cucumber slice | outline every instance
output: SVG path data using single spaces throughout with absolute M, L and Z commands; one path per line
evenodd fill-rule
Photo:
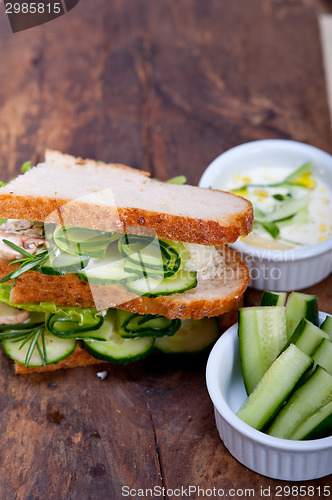
M 209 347 L 215 342 L 219 335 L 219 328 L 217 320 L 214 318 L 204 318 L 200 320 L 187 319 L 189 320 L 182 320 L 180 329 L 173 335 L 169 337 L 160 337 L 155 340 L 155 348 L 165 353 L 178 354 L 197 353 Z
M 237 416 L 249 425 L 258 430 L 262 430 L 272 419 L 277 413 L 282 406 L 284 402 L 289 396 L 299 379 L 310 366 L 312 362 L 311 358 L 295 346 L 291 344 L 273 363 L 263 376 L 252 393 L 248 397 L 238 411 Z
M 114 234 L 107 232 L 90 229 L 74 227 L 65 227 L 60 225 L 56 227 L 53 236 L 55 244 L 62 250 L 68 253 L 79 255 L 87 255 L 96 258 L 102 258 L 105 254 L 107 248 L 110 243 L 118 239 L 119 235 L 115 232 Z
M 116 309 L 115 313 L 117 328 L 120 335 L 124 338 L 131 338 L 148 336 L 159 337 L 163 337 L 173 335 L 178 331 L 181 325 L 181 319 L 176 319 L 172 320 L 160 315 L 152 315 L 150 314 L 142 315 Z
M 316 411 L 309 415 L 301 421 L 292 433 L 289 438 L 293 440 L 307 440 L 318 439 L 331 436 L 332 434 L 332 401 L 331 401 L 320 408 Z
M 303 318 L 298 325 L 290 339 L 289 342 L 294 344 L 309 356 L 312 356 L 314 352 L 320 344 L 324 338 L 328 338 L 328 335 L 322 330 L 307 320 Z
M 309 220 L 309 211 L 307 207 L 306 208 L 302 210 L 293 216 L 290 217 L 277 222 L 277 226 L 279 229 L 289 225 L 298 226 L 307 223 Z
M 304 164 L 297 169 L 289 175 L 284 179 L 284 182 L 289 182 L 293 183 L 295 181 L 300 177 L 305 174 L 311 172 L 314 166 L 314 162 L 311 161 Z
M 261 299 L 260 306 L 285 306 L 287 296 L 287 292 L 282 292 L 280 293 L 268 291 L 264 291 Z
M 317 326 L 319 325 L 318 310 L 318 300 L 316 295 L 309 295 L 297 292 L 292 292 L 288 298 L 286 306 L 286 316 L 287 330 L 288 338 L 290 338 L 302 318 L 306 319 L 312 323 Z
M 170 295 L 176 293 L 182 293 L 197 286 L 197 273 L 190 271 L 182 271 L 180 270 L 174 275 L 168 278 L 157 280 L 149 277 L 130 282 L 125 283 L 127 290 L 139 296 L 156 297 L 160 295 Z
M 325 320 L 321 326 L 321 329 L 328 334 L 331 341 L 332 341 L 332 318 L 331 316 L 327 316 Z
M 154 349 L 154 337 L 146 337 L 129 339 L 125 339 L 120 336 L 115 325 L 115 318 L 109 312 L 104 321 L 103 328 L 107 329 L 107 337 L 106 341 L 83 340 L 84 347 L 94 358 L 104 360 L 113 363 L 117 363 L 126 364 L 134 362 L 144 358 Z
M 242 371 L 245 387 L 248 395 L 251 393 L 279 353 L 287 342 L 285 307 L 265 307 L 248 307 L 239 309 L 239 323 L 238 332 L 240 347 Z
M 318 410 L 332 400 L 332 376 L 319 366 L 311 376 L 301 387 L 297 389 L 276 417 L 270 426 L 267 430 L 267 434 L 280 438 L 289 439 L 292 434 L 303 419 L 307 418 L 311 413 Z M 286 372 L 287 375 L 287 367 Z
M 307 207 L 309 202 L 309 196 L 304 197 L 295 199 L 291 201 L 287 202 L 283 202 L 283 204 L 272 212 L 267 214 L 263 217 L 256 217 L 256 221 L 261 223 L 270 222 L 276 222 L 281 221 L 290 217 L 296 214 Z
M 91 258 L 87 266 L 79 273 L 77 273 L 78 278 L 92 284 L 99 284 L 104 285 L 120 283 L 137 280 L 140 276 L 126 270 L 125 271 L 126 260 L 122 258 L 116 260 L 112 258 L 96 259 Z M 142 273 L 140 277 L 144 277 Z
M 43 274 L 52 275 L 60 275 L 65 274 L 71 272 L 76 273 L 80 271 L 88 264 L 89 256 L 75 255 L 68 253 L 63 252 L 55 256 L 51 255 L 45 263 L 41 266 L 40 270 Z
M 48 332 L 46 330 L 44 335 L 47 357 L 47 364 L 55 364 L 71 355 L 76 347 L 76 340 L 72 339 L 59 339 Z M 22 342 L 17 342 L 10 340 L 3 340 L 2 344 L 7 356 L 22 365 L 24 365 L 28 349 L 29 349 L 29 341 L 20 349 Z M 33 352 L 29 363 L 28 364 L 29 367 L 37 367 L 43 364 L 37 348 L 35 348 Z M 42 340 L 39 336 L 38 343 L 41 350 L 43 349 Z
M 314 360 L 315 363 L 319 365 L 323 368 L 331 375 L 332 375 L 332 343 L 328 340 L 325 337 L 321 342 L 320 344 L 314 352 L 312 356 Z
M 144 271 L 145 276 L 151 274 L 147 270 L 154 270 L 154 275 L 163 278 L 169 277 L 175 274 L 181 266 L 182 256 L 188 260 L 190 256 L 184 245 L 179 242 L 173 242 L 165 240 L 160 240 L 154 237 L 125 234 L 120 239 L 118 243 L 118 249 L 120 254 L 130 263 L 141 267 Z
M 47 314 L 45 320 L 45 325 L 48 331 L 53 335 L 59 338 L 66 339 L 70 338 L 77 339 L 107 340 L 107 331 L 108 331 L 106 327 L 103 328 L 104 320 L 103 316 L 97 316 L 94 322 L 88 322 L 80 325 L 78 320 L 65 315 L 62 313 Z

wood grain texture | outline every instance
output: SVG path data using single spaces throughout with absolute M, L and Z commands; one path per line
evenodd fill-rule
M 285 138 L 307 142 L 331 152 L 332 148 L 316 16 L 318 12 L 328 9 L 328 2 L 309 0 L 240 0 L 232 2 L 225 0 L 159 0 L 155 3 L 148 0 L 82 0 L 69 14 L 46 25 L 13 35 L 0 5 L 0 175 L 5 181 L 13 177 L 25 160 L 41 158 L 46 147 L 57 149 L 77 155 L 127 164 L 146 169 L 161 180 L 183 172 L 191 183 L 197 183 L 204 169 L 214 157 L 231 147 L 250 140 L 266 138 Z M 251 472 L 230 456 L 220 440 L 215 427 L 212 406 L 205 387 L 205 356 L 185 361 L 162 356 L 153 356 L 133 366 L 108 368 L 108 377 L 102 381 L 96 376 L 98 368 L 93 367 L 15 378 L 9 362 L 1 352 L 0 381 L 0 498 L 27 500 L 40 498 L 82 500 L 120 499 L 122 486 L 141 488 L 157 486 L 171 488 L 194 485 L 204 488 L 254 488 L 258 498 L 260 486 L 274 488 L 279 482 Z M 332 276 L 309 291 L 318 293 L 322 310 L 332 313 Z M 248 304 L 258 304 L 261 293 L 250 290 L 245 297 Z M 316 486 L 330 485 L 330 478 L 309 482 Z M 203 498 L 193 494 L 190 499 Z

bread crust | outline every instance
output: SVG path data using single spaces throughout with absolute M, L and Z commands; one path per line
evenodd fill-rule
M 225 247 L 218 250 L 224 254 L 226 266 L 224 274 L 214 279 L 199 281 L 196 288 L 169 296 L 160 296 L 153 298 L 142 296 L 137 296 L 129 292 L 121 285 L 91 285 L 78 279 L 73 273 L 62 276 L 49 276 L 31 270 L 18 278 L 10 296 L 11 302 L 18 304 L 28 303 L 53 302 L 58 305 L 85 307 L 92 307 L 97 306 L 99 310 L 113 307 L 141 314 L 160 314 L 170 319 L 178 318 L 183 319 L 200 319 L 207 317 L 218 316 L 238 307 L 239 302 L 250 281 L 249 271 L 247 266 L 236 252 L 229 248 Z M 8 268 L 8 262 L 0 260 L 0 277 L 4 276 L 14 269 L 14 265 Z
M 0 218 L 21 219 L 97 229 L 105 231 L 129 232 L 139 234 L 145 231 L 155 231 L 158 237 L 179 241 L 210 245 L 221 245 L 225 243 L 233 243 L 240 236 L 245 236 L 251 231 L 253 223 L 253 208 L 250 202 L 236 195 L 218 190 L 186 186 L 177 186 L 154 181 L 148 178 L 149 173 L 119 164 L 109 164 L 78 158 L 55 151 L 46 151 L 46 162 L 19 177 L 0 190 Z M 70 173 L 72 184 L 82 176 L 84 182 L 77 190 L 77 197 L 71 197 L 67 191 L 64 195 L 63 177 Z M 183 209 L 195 200 L 194 204 L 196 208 L 203 196 L 202 210 L 196 210 L 193 218 L 191 210 L 184 215 Z M 50 189 L 36 191 L 36 185 L 45 182 Z M 159 205 L 159 195 L 161 186 L 168 203 L 163 199 Z M 215 208 L 204 215 L 205 204 L 210 204 Z M 124 197 L 124 192 L 132 192 L 134 196 L 129 198 Z M 152 198 L 156 203 L 145 206 Z M 94 177 L 99 180 L 96 185 L 92 181 Z M 117 191 L 118 182 L 123 186 Z M 140 196 L 134 201 L 135 193 Z M 22 184 L 29 187 L 22 190 Z M 98 194 L 103 198 L 101 203 Z M 178 199 L 181 203 L 175 204 Z
M 154 230 L 159 238 L 165 238 L 170 240 L 196 243 L 206 245 L 220 245 L 234 242 L 241 236 L 245 236 L 252 230 L 253 220 L 253 212 L 251 203 L 246 201 L 246 210 L 229 217 L 224 225 L 220 221 L 192 218 L 129 207 L 117 207 L 115 212 L 109 207 L 91 204 L 78 200 L 73 201 L 64 199 L 6 194 L 0 194 L 0 211 L 1 217 L 38 221 L 58 224 L 64 222 L 64 225 L 82 227 L 98 230 L 138 234 L 144 233 L 144 229 Z M 231 196 L 236 196 L 228 193 Z
M 107 363 L 107 362 L 93 358 L 84 348 L 77 344 L 74 351 L 70 356 L 56 364 L 50 364 L 45 366 L 35 367 L 26 367 L 16 362 L 15 362 L 14 366 L 15 374 L 23 374 L 23 375 L 36 372 L 40 373 L 58 370 L 63 369 L 73 368 L 83 366 L 87 366 L 99 364 L 103 364 Z

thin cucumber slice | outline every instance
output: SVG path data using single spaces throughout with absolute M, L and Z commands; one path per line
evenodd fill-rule
M 204 350 L 213 344 L 219 336 L 219 328 L 217 320 L 214 318 L 204 318 L 198 321 L 192 319 L 182 320 L 181 327 L 173 336 L 167 337 L 160 337 L 155 340 L 155 348 L 165 353 L 178 354 L 197 353 Z
M 122 338 L 131 338 L 148 336 L 159 337 L 163 337 L 173 335 L 178 331 L 181 325 L 181 319 L 176 319 L 172 320 L 160 315 L 153 315 L 149 314 L 143 315 L 120 310 L 118 309 L 114 311 L 116 319 L 117 329 Z
M 280 293 L 268 291 L 264 291 L 261 299 L 260 306 L 281 306 L 279 307 L 285 306 L 287 296 L 287 292 L 280 292 Z
M 284 182 L 288 183 L 289 182 L 293 182 L 300 177 L 305 174 L 311 172 L 314 166 L 314 162 L 311 161 L 304 164 L 297 169 L 292 173 L 285 178 Z
M 105 254 L 107 248 L 109 244 L 119 238 L 117 233 L 114 234 L 110 233 L 91 229 L 72 227 L 57 226 L 54 232 L 53 237 L 55 244 L 63 251 L 77 255 L 87 255 L 96 258 L 102 258 Z
M 263 376 L 252 393 L 248 397 L 238 411 L 237 416 L 249 425 L 258 430 L 261 430 L 266 427 L 282 406 L 284 402 L 289 396 L 299 379 L 310 366 L 312 362 L 311 358 L 295 346 L 292 343 L 273 363 Z
M 331 341 L 332 341 L 332 318 L 331 316 L 327 316 L 325 320 L 321 326 L 321 329 L 328 334 Z
M 263 217 L 256 217 L 256 221 L 261 223 L 270 222 L 277 222 L 290 217 L 296 214 L 307 207 L 310 199 L 306 196 L 305 197 L 299 198 L 288 202 L 284 202 L 281 206 L 272 212 L 267 214 Z
M 53 335 L 59 338 L 66 339 L 70 338 L 79 339 L 106 340 L 107 336 L 107 327 L 103 328 L 104 318 L 103 316 L 96 316 L 95 321 L 91 322 L 87 322 L 80 325 L 78 320 L 65 315 L 62 313 L 56 313 L 52 314 L 47 314 L 45 320 L 45 325 L 48 331 Z
M 296 440 L 307 440 L 320 439 L 326 437 L 332 436 L 332 401 L 331 401 L 320 408 L 316 411 L 312 413 L 300 422 L 290 436 L 289 439 Z
M 319 365 L 323 368 L 331 375 L 332 375 L 332 343 L 328 340 L 325 337 L 321 342 L 320 344 L 314 352 L 312 356 L 314 360 L 315 363 Z
M 113 363 L 117 363 L 126 364 L 134 362 L 144 358 L 154 349 L 154 337 L 147 337 L 128 339 L 122 338 L 119 334 L 116 327 L 114 318 L 110 313 L 106 316 L 103 327 L 108 331 L 106 341 L 83 340 L 83 344 L 85 348 L 94 358 L 104 360 Z
M 302 210 L 293 216 L 290 217 L 277 222 L 276 224 L 279 229 L 283 228 L 283 227 L 291 225 L 295 227 L 306 223 L 309 221 L 309 211 L 307 207 L 306 208 Z
M 89 258 L 88 256 L 76 255 L 71 254 L 66 252 L 62 252 L 55 256 L 51 255 L 45 263 L 41 266 L 40 270 L 43 274 L 52 275 L 60 275 L 72 272 L 76 273 L 80 271 L 88 264 Z
M 309 295 L 297 292 L 292 292 L 288 298 L 286 306 L 286 314 L 287 332 L 289 339 L 302 318 L 306 319 L 312 323 L 317 326 L 319 325 L 318 310 L 318 300 L 316 295 Z
M 267 430 L 268 435 L 286 439 L 289 439 L 292 434 L 301 421 L 313 412 L 318 410 L 332 400 L 332 376 L 319 366 L 311 376 L 301 387 L 296 390 L 281 410 Z
M 162 279 L 174 275 L 180 269 L 182 256 L 189 254 L 182 243 L 156 239 L 152 237 L 126 234 L 119 239 L 118 248 L 120 254 L 130 263 L 140 267 L 144 270 L 144 274 L 149 274 L 146 270 L 154 270 L 156 275 L 158 271 Z
M 287 342 L 285 307 L 264 307 L 248 307 L 239 309 L 239 323 L 238 330 L 243 378 L 247 394 L 251 393 L 279 353 Z
M 130 282 L 125 283 L 127 290 L 139 296 L 143 295 L 149 297 L 156 297 L 160 295 L 170 295 L 176 293 L 182 293 L 197 286 L 197 272 L 183 271 L 180 270 L 174 275 L 168 278 L 157 280 L 149 277 Z
M 285 181 L 281 182 L 268 184 L 247 184 L 231 190 L 231 192 L 235 194 L 240 193 L 244 190 L 250 188 L 275 188 L 290 189 L 294 188 L 294 187 L 303 189 L 307 191 L 310 189 L 305 185 L 300 183 L 292 182 L 286 182 Z
M 47 358 L 47 364 L 55 364 L 71 355 L 76 347 L 76 340 L 72 339 L 59 339 L 52 335 L 46 331 L 44 335 Z M 9 357 L 20 364 L 25 365 L 26 356 L 29 348 L 29 341 L 21 348 L 22 342 L 16 342 L 12 340 L 4 340 L 2 344 L 7 355 Z M 43 364 L 37 348 L 35 348 L 28 364 L 29 367 L 35 367 L 42 366 Z M 43 350 L 42 340 L 40 336 L 38 340 L 39 349 Z
M 322 330 L 307 320 L 303 318 L 298 325 L 295 330 L 289 341 L 289 342 L 294 344 L 309 356 L 312 356 L 314 352 L 320 344 L 324 338 L 328 338 L 328 335 Z
M 125 270 L 126 260 L 122 258 L 116 260 L 112 258 L 96 259 L 91 258 L 87 266 L 79 273 L 77 273 L 78 277 L 82 280 L 92 284 L 99 284 L 104 285 L 120 283 L 137 280 L 140 276 L 137 274 Z M 141 278 L 144 276 L 141 273 Z

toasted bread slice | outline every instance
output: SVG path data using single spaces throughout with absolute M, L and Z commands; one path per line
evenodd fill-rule
M 78 343 L 72 355 L 56 364 L 50 364 L 45 366 L 35 367 L 26 367 L 16 362 L 14 364 L 15 370 L 15 374 L 22 374 L 24 375 L 35 372 L 40 373 L 70 368 L 80 367 L 103 364 L 107 366 L 111 365 L 105 361 L 95 359 L 83 348 Z M 234 310 L 222 315 L 218 318 L 220 333 L 225 331 L 237 321 L 237 310 Z M 242 306 L 242 301 L 238 304 Z
M 209 279 L 198 279 L 198 285 L 194 288 L 183 293 L 179 293 L 168 296 L 160 296 L 153 298 L 138 296 L 129 292 L 121 285 L 91 285 L 78 279 L 76 275 L 50 276 L 33 271 L 29 271 L 18 278 L 9 298 L 14 304 L 49 302 L 53 302 L 58 305 L 89 307 L 97 306 L 99 310 L 113 307 L 141 314 L 160 314 L 168 318 L 193 319 L 216 316 L 232 310 L 238 306 L 240 300 L 250 281 L 249 272 L 247 266 L 239 256 L 231 249 L 227 247 L 221 247 L 217 250 L 223 254 L 225 262 L 222 273 L 217 277 Z M 8 262 L 0 260 L 0 277 L 4 276 L 14 269 L 14 265 L 8 266 Z
M 146 173 L 126 166 L 81 159 L 55 152 L 48 152 L 45 161 L 14 180 L 0 190 L 0 217 L 59 223 L 69 226 L 76 226 L 102 230 L 140 234 L 155 230 L 158 237 L 179 241 L 211 245 L 217 245 L 234 242 L 239 236 L 247 235 L 251 230 L 253 222 L 253 211 L 251 203 L 243 198 L 222 191 L 195 187 L 186 185 L 182 186 L 160 182 L 147 177 Z

